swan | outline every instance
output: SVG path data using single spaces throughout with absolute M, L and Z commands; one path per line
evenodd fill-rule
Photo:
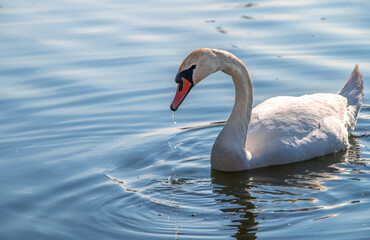
M 214 72 L 221 71 L 231 76 L 235 86 L 235 102 L 230 116 L 214 143 L 211 154 L 211 167 L 216 170 L 230 172 L 247 170 L 275 165 L 279 165 L 302 161 L 337 152 L 347 148 L 349 144 L 348 138 L 355 126 L 363 98 L 363 80 L 357 64 L 342 90 L 336 94 L 326 93 L 319 93 L 297 97 L 283 96 L 270 98 L 252 109 L 253 97 L 253 88 L 251 79 L 247 69 L 241 60 L 229 52 L 216 49 L 201 48 L 190 53 L 180 65 L 175 81 L 178 85 L 175 96 L 170 106 L 172 111 L 176 111 L 192 88 L 202 80 Z

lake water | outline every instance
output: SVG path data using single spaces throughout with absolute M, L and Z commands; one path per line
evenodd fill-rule
M 370 2 L 366 0 L 348 1 L 278 1 L 270 0 L 251 2 L 235 1 L 169 1 L 63 0 L 57 1 L 35 0 L 0 1 L 0 227 L 0 239 L 315 239 L 369 239 L 370 233 L 370 80 Z M 176 125 L 169 107 L 176 89 L 174 79 L 179 65 L 187 54 L 200 47 L 218 48 L 230 51 L 244 61 L 250 72 L 254 86 L 254 105 L 274 96 L 285 95 L 295 96 L 318 92 L 339 92 L 356 64 L 360 66 L 365 82 L 364 104 L 349 150 L 306 162 L 229 174 L 211 171 L 209 158 L 212 145 L 232 109 L 234 98 L 233 82 L 223 73 L 216 73 L 194 88 L 176 114 Z

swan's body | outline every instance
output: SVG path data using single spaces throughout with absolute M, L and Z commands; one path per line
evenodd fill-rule
M 212 168 L 222 171 L 239 171 L 267 166 L 284 164 L 302 161 L 339 151 L 348 147 L 348 137 L 354 128 L 357 120 L 358 113 L 362 105 L 363 91 L 363 82 L 361 74 L 356 66 L 349 80 L 338 94 L 330 94 L 322 93 L 297 97 L 277 97 L 269 99 L 252 109 L 253 95 L 252 83 L 248 71 L 242 62 L 232 54 L 220 50 L 200 49 L 191 53 L 184 61 L 179 70 L 176 80 L 179 84 L 178 91 L 170 108 L 175 111 L 184 99 L 191 88 L 207 76 L 220 70 L 232 76 L 235 86 L 236 97 L 233 110 L 223 129 L 217 138 L 212 149 L 211 160 Z

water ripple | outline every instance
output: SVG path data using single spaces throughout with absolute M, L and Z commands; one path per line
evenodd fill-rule
M 267 0 L 256 2 L 143 1 L 137 2 L 103 0 L 97 1 L 19 1 L 2 1 L 0 8 L 0 57 L 1 61 L 0 72 L 0 146 L 1 160 L 0 189 L 1 239 L 258 239 L 310 239 L 365 238 L 369 236 L 369 144 L 369 88 L 365 87 L 364 104 L 348 150 L 304 162 L 237 173 L 224 173 L 210 170 L 210 157 L 212 146 L 232 109 L 234 98 L 234 87 L 230 78 L 219 72 L 197 86 L 176 113 L 176 126 L 168 107 L 176 88 L 174 78 L 182 59 L 191 51 L 200 47 L 225 49 L 240 57 L 250 70 L 254 88 L 254 105 L 276 95 L 299 95 L 316 92 L 338 92 L 356 64 L 360 66 L 366 85 L 369 72 L 369 5 L 367 1 L 359 0 L 356 4 L 346 1 L 283 1 Z

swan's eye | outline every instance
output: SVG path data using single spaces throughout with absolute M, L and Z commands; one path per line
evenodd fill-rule
M 191 68 L 191 69 L 195 69 L 196 67 L 196 65 L 192 65 Z

